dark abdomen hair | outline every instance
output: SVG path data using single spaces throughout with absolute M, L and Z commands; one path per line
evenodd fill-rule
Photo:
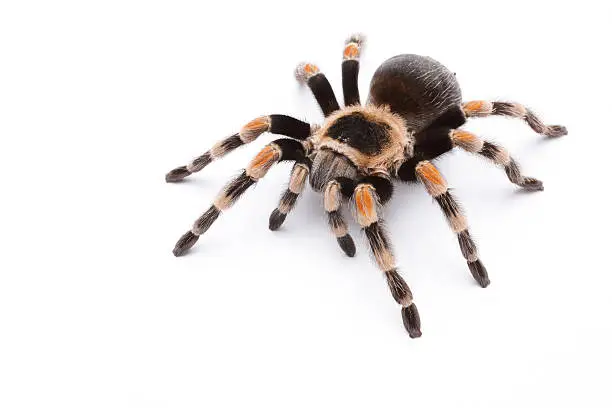
M 421 130 L 431 123 L 435 118 L 441 115 L 451 108 L 460 105 L 462 100 L 460 87 L 453 73 L 440 63 L 431 58 L 412 54 L 403 54 L 391 58 L 384 62 L 376 71 L 371 81 L 368 102 L 377 106 L 388 105 L 392 111 L 402 116 L 406 121 L 408 126 L 417 131 Z

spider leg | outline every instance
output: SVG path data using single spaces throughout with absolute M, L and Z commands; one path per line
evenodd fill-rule
M 310 170 L 311 162 L 306 156 L 304 159 L 296 162 L 292 170 L 288 187 L 282 195 L 278 206 L 271 214 L 269 220 L 269 229 L 274 231 L 278 229 L 284 222 L 288 213 L 292 210 L 299 196 L 303 190 Z
M 415 144 L 413 157 L 407 158 L 397 171 L 398 178 L 403 181 L 417 181 L 415 171 L 415 167 L 417 163 L 423 160 L 432 160 L 452 150 L 454 146 L 449 136 L 451 130 L 462 126 L 466 121 L 464 113 L 459 106 L 451 108 L 437 118 L 424 129 L 415 134 Z
M 345 46 L 343 53 L 342 72 L 342 81 L 344 100 L 345 106 L 356 105 L 360 105 L 360 98 L 358 86 L 359 60 L 360 56 L 365 40 L 364 36 L 360 34 L 355 34 L 346 39 Z
M 355 184 L 351 179 L 338 178 L 328 182 L 324 190 L 324 207 L 328 217 L 328 221 L 331 231 L 335 236 L 340 247 L 348 257 L 354 257 L 356 250 L 354 242 L 348 231 L 348 226 L 341 212 L 341 207 L 343 199 L 343 191 L 348 187 L 352 193 Z M 343 189 L 343 183 L 345 187 Z
M 263 133 L 267 131 L 274 134 L 279 134 L 291 137 L 292 139 L 304 140 L 310 136 L 311 130 L 310 124 L 286 115 L 272 114 L 274 115 L 262 116 L 253 120 L 248 123 L 237 133 L 216 143 L 211 149 L 193 160 L 189 164 L 175 168 L 166 175 L 166 182 L 177 182 L 192 174 L 201 170 L 213 161 L 220 158 L 239 147 L 253 141 Z
M 300 142 L 289 139 L 278 139 L 264 147 L 241 173 L 224 187 L 208 210 L 197 219 L 190 231 L 186 232 L 178 241 L 173 251 L 175 256 L 181 256 L 190 248 L 194 245 L 202 234 L 208 230 L 221 213 L 231 207 L 242 195 L 245 191 L 263 177 L 274 164 L 280 161 L 293 160 L 298 161 L 303 159 L 306 151 Z
M 506 149 L 491 142 L 483 140 L 471 132 L 454 128 L 462 125 L 460 118 L 454 112 L 450 112 L 437 119 L 427 128 L 416 134 L 416 142 L 414 150 L 414 156 L 404 162 L 397 172 L 398 177 L 404 181 L 416 181 L 415 167 L 421 160 L 432 160 L 457 147 L 472 153 L 478 154 L 503 167 L 510 181 L 526 190 L 533 191 L 543 190 L 543 183 L 536 179 L 522 175 L 519 165 L 510 155 Z
M 390 241 L 378 213 L 384 196 L 388 200 L 391 195 L 392 189 L 390 180 L 382 177 L 370 176 L 355 187 L 353 197 L 356 213 L 356 217 L 368 240 L 370 248 L 378 266 L 384 273 L 393 298 L 402 306 L 402 317 L 404 325 L 409 334 L 413 338 L 421 336 L 419 313 L 416 306 L 413 302 L 413 297 L 409 287 L 398 272 L 390 245 Z
M 436 167 L 426 159 L 417 163 L 413 168 L 416 178 L 423 183 L 428 193 L 433 197 L 440 207 L 444 214 L 449 225 L 458 238 L 459 244 L 462 254 L 466 260 L 471 274 L 481 287 L 487 287 L 490 283 L 486 269 L 480 260 L 478 254 L 477 247 L 470 235 L 468 228 L 467 221 L 462 209 L 448 189 L 446 181 Z M 400 177 L 403 180 L 408 181 L 407 179 Z
M 340 108 L 330 83 L 324 74 L 320 72 L 319 68 L 315 65 L 310 63 L 300 63 L 295 71 L 295 76 L 299 83 L 308 85 L 315 97 L 323 113 L 326 117 Z
M 481 139 L 477 136 L 470 132 L 462 130 L 451 130 L 449 134 L 453 145 L 461 148 L 466 151 L 484 156 L 495 164 L 503 167 L 509 180 L 513 183 L 530 191 L 540 191 L 544 189 L 542 182 L 534 178 L 522 176 L 518 163 L 513 159 L 505 148 Z
M 497 115 L 520 118 L 524 120 L 535 132 L 551 137 L 555 137 L 562 136 L 567 134 L 567 130 L 564 126 L 556 125 L 546 125 L 529 109 L 518 103 L 502 102 L 492 102 L 480 100 L 463 103 L 463 111 L 467 117 L 484 117 L 492 115 Z

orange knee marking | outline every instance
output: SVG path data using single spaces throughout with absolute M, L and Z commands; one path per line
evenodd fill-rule
M 254 158 L 246 169 L 246 174 L 253 179 L 258 180 L 264 176 L 270 168 L 271 168 L 281 155 L 281 152 L 279 147 L 273 144 L 267 146 L 259 152 L 257 156 Z
M 244 130 L 249 131 L 259 131 L 266 130 L 269 126 L 269 119 L 266 115 L 261 117 L 257 118 L 247 123 L 243 128 Z
M 481 111 L 484 105 L 485 105 L 485 101 L 473 101 L 469 102 L 464 105 L 464 109 L 468 111 L 473 112 Z
M 451 132 L 451 139 L 454 145 L 458 146 L 470 152 L 475 153 L 479 152 L 482 148 L 484 142 L 473 133 L 462 130 L 456 129 Z
M 428 162 L 423 162 L 418 165 L 416 169 L 418 174 L 432 184 L 441 185 L 445 184 L 445 180 L 435 166 Z
M 257 118 L 244 125 L 239 133 L 240 138 L 243 143 L 249 143 L 256 139 L 259 135 L 268 130 L 270 126 L 270 118 L 267 116 L 263 116 L 258 118 Z
M 480 116 L 487 115 L 492 113 L 493 105 L 490 101 L 478 100 L 476 101 L 471 101 L 464 104 L 463 107 L 464 112 L 468 115 Z
M 308 63 L 304 65 L 304 71 L 309 77 L 317 74 L 318 72 L 319 74 L 319 69 L 316 65 Z
M 369 187 L 363 187 L 357 189 L 355 193 L 355 199 L 357 210 L 360 216 L 365 220 L 373 220 L 376 218 L 375 207 L 375 200 L 371 192 Z
M 474 143 L 477 139 L 477 137 L 473 134 L 469 132 L 461 130 L 454 130 L 452 134 L 452 138 L 454 139 L 458 142 L 467 143 Z
M 416 167 L 416 172 L 419 178 L 423 183 L 430 194 L 434 197 L 436 197 L 446 192 L 447 188 L 446 181 L 434 165 L 427 161 L 424 161 L 419 163 Z
M 353 43 L 350 43 L 345 47 L 344 52 L 344 58 L 347 59 L 354 59 L 358 57 L 359 55 L 359 48 L 357 44 Z
M 263 149 L 262 149 L 252 161 L 250 167 L 253 168 L 257 168 L 263 166 L 267 163 L 276 159 L 277 152 L 276 149 L 271 146 L 267 146 Z

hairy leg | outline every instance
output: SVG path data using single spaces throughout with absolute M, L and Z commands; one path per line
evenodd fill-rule
M 177 242 L 173 251 L 175 256 L 181 256 L 190 248 L 194 245 L 202 234 L 207 231 L 222 212 L 230 208 L 242 195 L 245 191 L 263 177 L 274 164 L 280 161 L 289 160 L 301 160 L 304 156 L 304 148 L 301 143 L 290 139 L 279 139 L 264 147 L 242 172 L 242 173 L 224 187 L 208 210 L 201 215 L 194 223 L 190 231 L 186 232 Z
M 296 68 L 295 75 L 297 80 L 302 84 L 307 84 L 314 95 L 321 109 L 326 117 L 335 111 L 339 109 L 339 105 L 329 81 L 316 65 L 308 63 L 302 63 Z
M 274 231 L 278 229 L 284 222 L 288 213 L 293 209 L 296 202 L 303 190 L 310 170 L 310 160 L 305 157 L 304 160 L 296 161 L 291 173 L 289 184 L 287 188 L 281 197 L 278 207 L 271 213 L 269 220 L 269 229 Z
M 562 136 L 567 134 L 567 130 L 564 126 L 556 125 L 546 125 L 536 116 L 534 112 L 520 104 L 507 102 L 493 102 L 480 100 L 463 103 L 463 111 L 467 117 L 483 117 L 496 115 L 519 118 L 524 120 L 535 132 L 551 137 L 555 137 Z
M 364 36 L 360 34 L 354 34 L 346 40 L 343 53 L 342 72 L 342 81 L 344 100 L 345 106 L 356 105 L 361 104 L 358 86 L 359 60 L 365 40 Z
M 471 237 L 468 229 L 467 220 L 462 209 L 448 189 L 446 181 L 438 170 L 428 161 L 421 161 L 415 165 L 413 169 L 416 178 L 424 185 L 427 191 L 437 202 L 444 214 L 448 223 L 452 230 L 457 236 L 459 244 L 462 254 L 466 260 L 471 274 L 481 287 L 486 287 L 490 283 L 486 269 L 479 258 L 476 244 Z
M 413 297 L 409 287 L 398 272 L 388 236 L 382 225 L 382 221 L 379 216 L 379 211 L 381 199 L 370 178 L 370 182 L 360 183 L 356 186 L 353 198 L 356 210 L 356 217 L 368 240 L 373 255 L 379 268 L 383 271 L 393 298 L 402 306 L 402 317 L 404 325 L 409 334 L 413 338 L 421 336 L 419 311 L 413 301 Z M 380 178 L 376 182 L 380 184 L 391 184 L 389 180 Z
M 237 148 L 253 141 L 266 131 L 271 133 L 284 135 L 299 140 L 304 140 L 310 136 L 311 132 L 311 126 L 307 123 L 286 115 L 279 115 L 275 114 L 256 118 L 248 123 L 238 132 L 229 137 L 218 142 L 208 151 L 194 159 L 187 165 L 178 167 L 169 172 L 166 176 L 166 182 L 176 182 L 181 180 L 188 176 L 201 170 L 213 161 L 219 159 Z
M 348 227 L 341 211 L 341 207 L 343 200 L 342 188 L 341 181 L 337 180 L 333 180 L 328 182 L 324 190 L 324 207 L 328 217 L 328 222 L 331 230 L 334 235 L 335 236 L 340 247 L 348 257 L 352 257 L 355 255 L 356 249 L 354 242 L 348 231 Z
M 518 163 L 513 159 L 505 148 L 490 142 L 481 139 L 474 134 L 470 132 L 462 130 L 450 130 L 450 138 L 454 146 L 459 147 L 466 151 L 480 155 L 488 159 L 495 164 L 503 167 L 509 180 L 513 183 L 527 190 L 534 191 L 539 191 L 544 189 L 542 182 L 534 178 L 522 176 Z

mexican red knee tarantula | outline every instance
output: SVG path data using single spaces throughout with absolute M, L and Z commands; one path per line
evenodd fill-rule
M 393 298 L 401 305 L 402 320 L 411 338 L 421 336 L 420 318 L 409 287 L 398 272 L 387 234 L 383 228 L 380 209 L 392 196 L 394 180 L 420 182 L 439 205 L 451 229 L 457 236 L 460 249 L 475 280 L 484 288 L 490 283 L 487 272 L 479 257 L 476 246 L 469 233 L 465 215 L 448 188 L 445 179 L 431 161 L 456 147 L 483 156 L 503 168 L 511 182 L 527 190 L 543 190 L 542 181 L 522 175 L 517 163 L 504 148 L 459 128 L 466 122 L 466 118 L 499 115 L 523 119 L 535 132 L 551 137 L 567 134 L 565 127 L 544 125 L 532 111 L 517 103 L 480 101 L 462 102 L 461 91 L 454 74 L 441 64 L 428 57 L 406 54 L 396 56 L 384 62 L 373 75 L 367 105 L 361 105 L 358 87 L 359 58 L 363 47 L 363 38 L 357 34 L 347 39 L 343 54 L 342 81 L 345 108 L 340 108 L 329 82 L 316 65 L 305 63 L 298 66 L 296 76 L 299 82 L 308 84 L 326 118 L 322 126 L 314 126 L 289 116 L 274 114 L 260 117 L 249 122 L 237 133 L 219 142 L 210 150 L 184 166 L 179 167 L 166 174 L 166 182 L 175 182 L 201 170 L 214 160 L 268 132 L 289 137 L 275 140 L 260 151 L 241 174 L 225 186 L 211 206 L 178 241 L 173 252 L 176 256 L 183 255 L 213 223 L 226 210 L 251 186 L 264 176 L 273 164 L 282 161 L 295 161 L 288 186 L 270 217 L 269 229 L 278 229 L 294 206 L 308 178 L 312 188 L 323 193 L 324 206 L 331 229 L 341 249 L 349 256 L 355 256 L 355 245 L 349 233 L 341 208 L 346 199 L 352 199 L 356 219 L 364 231 L 377 264 L 384 273 Z

